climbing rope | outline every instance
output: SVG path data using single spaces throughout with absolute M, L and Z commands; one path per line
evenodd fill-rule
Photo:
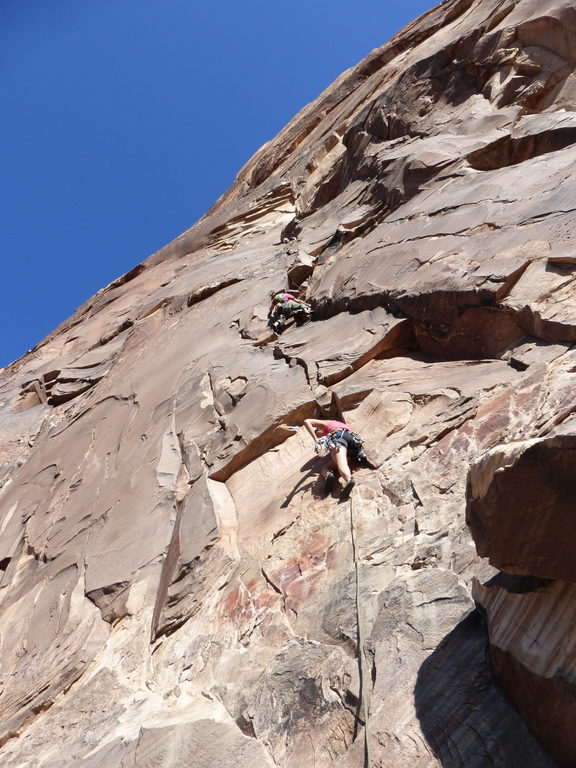
M 369 700 L 368 695 L 367 672 L 364 654 L 364 632 L 360 602 L 360 567 L 356 544 L 355 515 L 353 496 L 352 494 L 349 504 L 352 550 L 355 570 L 356 590 L 355 598 L 356 606 L 357 636 L 359 670 L 360 678 L 360 694 L 361 704 L 364 715 L 364 768 L 371 768 L 372 763 L 371 759 L 369 739 Z

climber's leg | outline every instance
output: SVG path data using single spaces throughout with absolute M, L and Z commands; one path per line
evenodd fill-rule
M 337 467 L 339 473 L 343 480 L 347 483 L 351 480 L 351 471 L 348 464 L 347 453 L 346 447 L 339 445 L 331 450 L 330 454 Z
M 325 479 L 326 479 L 329 473 L 336 469 L 336 465 L 333 460 L 331 455 L 326 457 L 325 461 L 324 461 L 320 471 L 320 475 Z

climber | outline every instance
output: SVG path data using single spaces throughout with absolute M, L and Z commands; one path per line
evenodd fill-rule
M 269 312 L 269 324 L 271 328 L 279 334 L 283 332 L 289 319 L 293 317 L 297 325 L 300 325 L 310 318 L 311 314 L 311 307 L 306 303 L 297 299 L 298 298 L 287 292 L 281 291 L 272 293 L 272 301 Z
M 327 496 L 332 490 L 335 480 L 334 470 L 337 469 L 345 484 L 341 491 L 340 497 L 344 499 L 348 498 L 355 484 L 350 468 L 348 460 L 350 453 L 357 460 L 364 458 L 361 438 L 350 430 L 344 422 L 333 420 L 305 419 L 303 424 L 316 443 L 316 451 L 320 453 L 329 452 L 329 457 L 320 473 L 325 480 L 325 492 Z

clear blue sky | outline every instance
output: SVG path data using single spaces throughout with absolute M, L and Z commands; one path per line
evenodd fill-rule
M 92 295 L 191 226 L 230 185 L 239 169 L 262 144 L 275 136 L 293 116 L 344 71 L 387 40 L 404 25 L 436 4 L 433 0 L 356 0 L 293 0 L 289 4 L 260 0 L 205 2 L 198 0 L 0 0 L 0 144 L 1 180 L 0 190 L 1 328 L 0 367 L 23 355 Z

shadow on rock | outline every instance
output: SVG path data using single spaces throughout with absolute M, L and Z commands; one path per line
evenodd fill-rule
M 443 768 L 558 768 L 558 764 L 547 754 L 529 730 L 520 716 L 496 684 L 492 670 L 485 626 L 479 613 L 475 610 L 451 632 L 420 667 L 415 690 L 415 707 L 423 733 Z
M 284 502 L 280 505 L 283 509 L 288 507 L 297 493 L 311 489 L 314 497 L 315 498 L 324 498 L 323 492 L 325 481 L 319 474 L 323 464 L 324 459 L 317 457 L 313 457 L 304 463 L 300 468 L 300 472 L 306 473 L 296 484 L 286 497 Z M 304 484 L 313 477 L 315 478 L 305 485 Z

